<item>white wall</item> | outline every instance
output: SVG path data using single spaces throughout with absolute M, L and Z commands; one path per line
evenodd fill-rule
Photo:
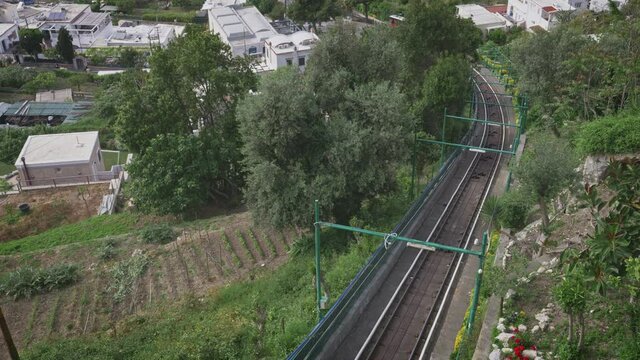
M 0 54 L 8 53 L 8 51 L 13 45 L 19 41 L 18 30 L 18 25 L 14 25 L 6 32 L 0 36 Z

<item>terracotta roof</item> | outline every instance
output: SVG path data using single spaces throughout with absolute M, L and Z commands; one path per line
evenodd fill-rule
M 545 11 L 549 13 L 550 12 L 554 12 L 558 10 L 553 6 L 544 6 L 546 7 L 541 8 Z
M 506 14 L 507 10 L 507 5 L 505 4 L 500 4 L 498 5 L 488 5 L 484 7 L 490 12 L 493 13 L 503 14 Z

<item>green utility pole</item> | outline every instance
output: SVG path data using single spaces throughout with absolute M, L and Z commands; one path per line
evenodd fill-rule
M 410 199 L 408 200 L 412 201 L 415 197 L 415 191 L 416 173 L 417 151 L 417 133 L 415 129 L 414 130 L 414 141 L 413 146 L 412 165 L 412 169 L 411 188 L 409 192 Z
M 314 225 L 315 229 L 315 259 L 316 281 L 317 318 L 319 322 L 322 318 L 321 307 L 321 281 L 320 258 L 320 232 L 319 211 L 319 203 L 316 199 L 314 203 L 315 221 Z
M 486 250 L 487 244 L 487 234 L 485 230 L 482 237 L 482 242 L 481 251 L 479 257 L 479 264 L 475 282 L 474 295 L 470 312 L 468 325 L 467 332 L 471 333 L 472 330 L 478 303 L 479 293 L 480 287 L 481 287 L 483 268 Z
M 447 116 L 447 109 L 445 106 L 444 113 L 442 131 L 442 137 L 441 135 L 442 140 L 440 164 L 441 169 L 444 163 L 445 152 L 445 148 L 444 143 L 446 142 L 445 137 L 446 122 Z

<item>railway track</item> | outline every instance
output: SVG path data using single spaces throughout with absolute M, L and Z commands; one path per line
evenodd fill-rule
M 394 288 L 381 288 L 380 292 L 393 293 L 380 297 L 388 300 L 370 328 L 364 342 L 355 347 L 351 344 L 341 344 L 340 348 L 348 351 L 335 353 L 337 359 L 427 359 L 432 351 L 442 319 L 442 314 L 446 313 L 449 297 L 464 259 L 461 254 L 445 251 L 431 252 L 425 249 L 405 247 L 392 271 L 403 275 Z M 482 205 L 495 176 L 501 158 L 500 154 L 488 152 L 468 152 L 462 153 L 457 169 L 444 186 L 450 189 L 434 200 L 441 202 L 436 206 L 419 212 L 408 235 L 414 238 L 465 248 L 469 247 Z M 508 121 L 501 106 L 486 103 L 501 104 L 497 93 L 482 74 L 474 69 L 474 80 L 477 96 L 484 103 L 476 111 L 476 117 L 499 122 Z M 505 133 L 502 127 L 484 125 L 476 128 L 471 141 L 472 145 L 498 149 L 503 149 L 505 145 Z M 371 319 L 363 319 L 364 323 L 372 323 Z

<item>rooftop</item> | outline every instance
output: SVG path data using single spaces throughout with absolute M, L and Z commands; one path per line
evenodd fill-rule
M 471 19 L 477 27 L 491 28 L 494 25 L 498 26 L 502 26 L 506 25 L 506 19 L 505 19 L 497 14 L 491 12 L 482 6 L 475 4 L 466 4 L 462 5 L 456 5 L 458 11 L 458 15 L 462 18 Z
M 90 11 L 90 6 L 85 4 L 58 4 L 53 7 L 48 10 L 50 11 L 37 18 L 41 21 L 56 22 L 71 22 L 75 20 L 84 12 L 88 10 Z
M 179 25 L 158 24 L 154 25 L 139 25 L 131 27 L 129 26 L 113 26 L 110 34 L 103 37 L 97 38 L 91 47 L 124 46 L 148 46 L 152 43 L 155 44 L 166 45 L 172 38 L 183 34 L 185 27 Z
M 3 35 L 12 29 L 13 28 L 18 26 L 12 23 L 0 23 L 0 35 Z
M 69 102 L 73 101 L 73 93 L 71 88 L 66 89 L 54 90 L 40 92 L 36 93 L 36 102 Z
M 318 36 L 310 32 L 304 31 L 299 31 L 291 34 L 279 34 L 268 39 L 266 43 L 276 54 L 282 54 L 295 51 L 308 50 L 312 49 L 319 40 Z
M 69 163 L 85 163 L 90 161 L 95 145 L 98 141 L 98 131 L 90 132 L 64 133 L 58 134 L 36 135 L 29 136 L 24 145 L 15 163 L 15 167 L 22 166 L 21 158 L 24 157 L 27 165 L 49 165 Z
M 246 0 L 206 0 L 203 5 L 202 4 L 201 10 L 208 10 L 216 8 L 226 7 L 233 6 L 241 6 L 246 3 Z
M 218 24 L 224 34 L 220 34 L 229 41 L 246 39 L 255 37 L 259 39 L 264 39 L 277 34 L 277 33 L 264 16 L 253 6 L 243 8 L 227 7 L 219 7 L 208 10 L 211 18 Z

